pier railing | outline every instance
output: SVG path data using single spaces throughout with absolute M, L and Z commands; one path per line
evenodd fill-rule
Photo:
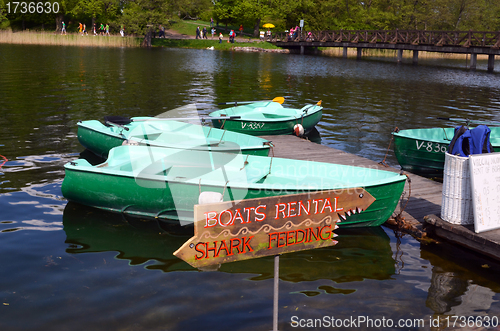
M 287 32 L 283 32 L 273 33 L 271 37 L 267 40 L 274 43 L 287 42 L 309 42 L 314 44 L 319 43 L 372 43 L 421 45 L 444 46 L 479 47 L 486 47 L 496 49 L 500 48 L 500 31 L 438 31 L 416 30 L 399 30 L 347 30 L 325 31 L 305 31 L 292 35 Z

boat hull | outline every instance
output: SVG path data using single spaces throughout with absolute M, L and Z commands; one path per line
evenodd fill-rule
M 414 173 L 430 176 L 436 176 L 441 177 L 443 173 L 445 158 L 445 154 L 454 135 L 454 128 L 429 128 L 425 129 L 401 130 L 398 132 L 393 132 L 394 142 L 394 149 L 395 155 L 402 169 Z M 490 141 L 495 149 L 500 150 L 500 140 L 496 137 L 500 137 L 500 127 L 491 127 Z
M 308 185 L 311 181 L 310 176 L 280 184 L 271 183 L 273 174 L 263 176 L 257 175 L 254 179 L 248 178 L 249 184 L 242 181 L 231 184 L 231 180 L 215 182 L 197 178 L 187 180 L 183 177 L 159 178 L 142 177 L 137 171 L 108 171 L 106 164 L 94 167 L 81 159 L 65 166 L 66 175 L 62 185 L 62 193 L 68 200 L 96 208 L 138 216 L 158 218 L 164 220 L 177 220 L 184 224 L 193 222 L 193 209 L 199 198 L 201 192 L 216 192 L 223 196 L 224 201 L 259 198 L 345 188 L 349 188 L 336 183 L 342 183 L 341 178 L 351 173 L 355 176 L 373 176 L 372 172 L 382 172 L 379 170 L 310 162 L 273 158 L 272 167 L 276 173 L 294 163 L 296 169 L 302 169 L 321 166 L 328 174 L 335 173 L 334 179 L 323 179 L 324 185 Z M 362 187 L 373 196 L 376 200 L 368 209 L 360 213 L 351 215 L 338 224 L 344 227 L 378 226 L 385 222 L 394 211 L 403 191 L 406 177 L 398 174 L 383 171 L 384 178 L 372 180 L 366 185 L 352 182 L 352 188 Z M 271 158 L 249 159 L 242 156 L 242 162 L 259 162 L 268 164 Z M 249 169 L 249 174 L 256 173 L 255 169 Z M 264 179 L 254 180 L 263 177 L 269 184 L 263 183 Z
M 110 150 L 115 147 L 122 145 L 127 140 L 132 139 L 138 145 L 206 151 L 212 151 L 230 153 L 241 153 L 247 155 L 252 155 L 267 156 L 269 153 L 270 145 L 266 140 L 255 137 L 247 136 L 231 132 L 174 121 L 166 121 L 163 124 L 158 121 L 151 121 L 152 125 L 159 129 L 152 131 L 149 129 L 144 130 L 140 127 L 143 123 L 132 123 L 123 127 L 129 129 L 128 131 L 119 127 L 108 127 L 97 121 L 83 121 L 78 124 L 78 130 L 77 134 L 80 144 L 100 157 L 106 158 Z M 171 133 L 171 141 L 162 138 L 167 132 Z M 207 144 L 208 140 L 217 142 L 212 144 Z M 195 142 L 201 141 L 199 145 Z
M 274 102 L 266 103 L 261 102 L 249 105 L 234 107 L 214 112 L 210 114 L 211 117 L 232 116 L 234 117 L 230 119 L 212 119 L 213 127 L 256 136 L 269 135 L 283 135 L 294 134 L 294 125 L 299 124 L 304 128 L 304 133 L 308 133 L 318 124 L 322 117 L 322 107 L 315 105 L 305 110 L 297 109 L 283 108 L 281 105 Z M 235 119 L 234 116 L 240 117 Z

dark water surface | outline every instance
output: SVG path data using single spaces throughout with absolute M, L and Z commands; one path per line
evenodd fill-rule
M 465 70 L 451 60 L 430 61 L 420 66 L 403 65 L 382 61 L 276 54 L 253 54 L 199 50 L 161 49 L 121 49 L 0 45 L 0 154 L 9 160 L 0 169 L 0 330 L 268 330 L 272 329 L 273 257 L 224 264 L 217 272 L 199 272 L 171 254 L 192 235 L 192 229 L 129 218 L 67 203 L 60 193 L 64 163 L 78 157 L 83 150 L 76 138 L 77 120 L 100 119 L 105 115 L 139 116 L 154 115 L 193 102 L 206 111 L 225 101 L 271 99 L 277 96 L 288 96 L 285 106 L 300 107 L 306 103 L 323 100 L 324 116 L 318 128 L 323 144 L 379 161 L 384 158 L 392 129 L 455 125 L 435 117 L 459 117 L 500 121 L 500 74 Z M 429 320 L 451 316 L 480 316 L 483 320 L 500 316 L 500 264 L 446 243 L 421 244 L 409 236 L 401 236 L 386 227 L 339 231 L 339 244 L 333 247 L 282 255 L 280 262 L 279 330 L 293 330 L 292 320 L 332 318 L 348 319 L 363 316 L 373 320 L 392 319 L 395 325 L 402 318 L 409 330 L 414 320 L 425 320 L 424 329 L 430 329 Z M 388 164 L 398 167 L 392 152 L 387 158 Z

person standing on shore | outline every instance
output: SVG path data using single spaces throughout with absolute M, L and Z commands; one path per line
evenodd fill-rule
M 93 32 L 94 36 L 97 36 L 96 27 L 96 23 L 94 23 L 93 26 Z
M 123 38 L 124 36 L 124 25 L 122 24 L 121 26 L 120 33 Z
M 62 25 L 61 36 L 62 34 L 66 35 L 66 26 L 64 22 L 65 21 L 62 21 Z
M 219 37 L 219 43 L 222 43 L 223 36 L 222 32 L 220 32 Z
M 86 30 L 86 24 L 83 24 L 82 37 L 85 33 L 85 35 L 89 35 L 88 34 Z
M 206 27 L 203 27 L 203 37 L 204 39 L 208 39 L 207 36 L 207 31 Z
M 109 29 L 109 24 L 106 24 L 106 35 L 109 36 L 110 36 Z
M 212 38 L 213 40 L 216 32 L 216 30 L 213 26 L 211 30 Z
M 99 34 L 102 35 L 104 35 L 104 25 L 102 22 L 100 25 L 100 29 L 98 30 L 100 30 Z
M 199 25 L 196 30 L 196 39 L 199 39 L 200 37 L 200 30 Z

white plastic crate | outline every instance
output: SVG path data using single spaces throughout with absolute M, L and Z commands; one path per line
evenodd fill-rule
M 443 177 L 442 206 L 441 207 L 441 218 L 446 221 L 453 224 L 459 224 L 463 225 L 474 224 L 470 177 L 469 166 L 469 158 L 452 155 L 446 152 L 445 155 L 445 161 Z

